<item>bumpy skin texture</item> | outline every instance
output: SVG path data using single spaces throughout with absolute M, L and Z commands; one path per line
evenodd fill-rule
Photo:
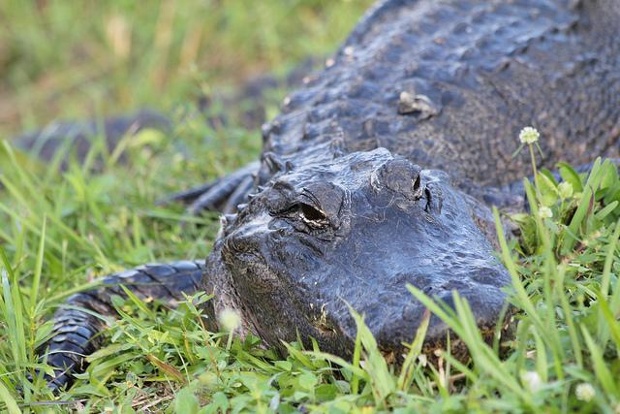
M 290 95 L 280 115 L 265 130 L 265 150 L 299 159 L 299 153 L 341 135 L 346 151 L 364 151 L 383 146 L 423 167 L 445 170 L 459 185 L 494 186 L 510 183 L 528 173 L 523 161 L 528 157 L 514 159 L 512 155 L 518 146 L 517 133 L 525 125 L 534 125 L 542 133 L 543 166 L 552 168 L 561 158 L 579 164 L 591 162 L 594 155 L 617 156 L 620 133 L 620 59 L 618 36 L 619 2 L 611 0 L 426 1 L 403 1 L 389 0 L 378 5 L 357 27 L 336 55 L 332 65 L 311 79 L 306 87 Z M 417 99 L 411 104 L 400 98 L 402 93 Z
M 489 205 L 512 206 L 521 199 L 508 191 L 508 184 L 527 174 L 523 159 L 511 157 L 518 146 L 516 137 L 521 127 L 532 124 L 542 132 L 543 166 L 551 167 L 561 159 L 583 165 L 599 155 L 617 157 L 620 131 L 620 25 L 620 4 L 615 0 L 453 0 L 385 1 L 379 4 L 366 15 L 325 70 L 307 79 L 306 86 L 286 98 L 281 114 L 262 130 L 265 141 L 260 167 L 253 166 L 179 198 L 201 200 L 198 206 L 239 212 L 226 217 L 206 266 L 201 286 L 215 297 L 206 312 L 211 316 L 226 308 L 237 309 L 243 318 L 242 332 L 258 334 L 270 346 L 281 347 L 281 341 L 316 338 L 323 349 L 347 357 L 356 334 L 348 305 L 363 314 L 383 351 L 399 356 L 421 322 L 423 308 L 406 290 L 407 282 L 450 304 L 453 290 L 468 299 L 483 333 L 488 339 L 505 303 L 503 289 L 509 282 L 508 273 L 493 255 L 493 229 Z M 435 317 L 430 324 L 426 345 L 441 346 L 448 328 Z M 175 292 L 158 292 L 165 301 Z M 249 175 L 257 167 L 259 172 L 254 180 Z

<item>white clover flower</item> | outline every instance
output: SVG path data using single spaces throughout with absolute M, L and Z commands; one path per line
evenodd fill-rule
M 538 210 L 538 216 L 543 219 L 550 218 L 554 217 L 553 216 L 553 213 L 551 209 L 549 207 L 545 206 L 540 206 Z
M 540 135 L 538 131 L 534 128 L 529 126 L 524 128 L 520 131 L 519 135 L 519 139 L 522 144 L 525 144 L 530 145 L 535 143 L 538 142 Z
M 571 183 L 564 181 L 565 182 L 561 182 L 558 186 L 558 192 L 562 200 L 570 198 L 573 194 L 574 191 Z
M 540 390 L 543 386 L 543 382 L 541 378 L 537 372 L 533 371 L 528 371 L 521 374 L 521 381 L 530 391 L 534 393 Z
M 230 308 L 226 308 L 219 313 L 218 317 L 220 325 L 223 330 L 228 332 L 232 332 L 238 328 L 241 324 L 241 317 L 239 313 L 235 310 Z
M 420 354 L 418 357 L 419 362 L 421 366 L 426 367 L 428 363 L 428 360 L 426 355 L 424 354 Z
M 596 392 L 594 388 L 591 384 L 587 383 L 581 383 L 576 386 L 575 393 L 577 399 L 581 401 L 588 402 L 592 400 L 596 394 Z

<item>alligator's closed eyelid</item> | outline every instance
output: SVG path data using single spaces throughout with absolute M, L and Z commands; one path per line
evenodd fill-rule
M 320 212 L 331 221 L 338 221 L 341 215 L 346 196 L 346 190 L 338 185 L 328 181 L 312 183 L 309 187 L 303 187 L 300 192 L 297 198 L 298 202 L 309 204 Z
M 309 200 L 311 205 L 316 208 L 320 206 L 321 204 L 317 196 L 313 193 L 307 188 L 304 187 L 301 192 L 299 197 L 303 200 L 305 197 Z

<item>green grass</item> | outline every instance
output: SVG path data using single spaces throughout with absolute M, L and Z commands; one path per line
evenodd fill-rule
M 79 119 L 89 116 L 134 110 L 143 106 L 164 109 L 191 102 L 198 93 L 207 93 L 236 85 L 249 77 L 274 72 L 283 73 L 308 56 L 326 56 L 344 37 L 372 0 L 309 0 L 265 1 L 251 6 L 244 0 L 191 0 L 180 2 L 172 0 L 156 0 L 145 3 L 124 0 L 71 2 L 59 0 L 29 1 L 4 1 L 0 3 L 0 137 L 39 127 L 58 117 L 73 117 Z
M 510 296 L 514 337 L 484 344 L 465 302 L 455 297 L 457 313 L 431 302 L 414 288 L 411 293 L 444 319 L 469 348 L 472 360 L 465 365 L 444 351 L 435 367 L 421 355 L 422 327 L 401 370 L 386 363 L 360 316 L 355 315 L 360 329 L 352 362 L 292 343 L 285 358 L 263 349 L 256 338 L 229 341 L 228 334 L 207 332 L 201 324 L 199 304 L 208 298 L 200 294 L 173 311 L 155 312 L 131 299 L 118 305 L 123 316 L 104 333 L 109 344 L 90 358 L 92 363 L 73 388 L 53 397 L 35 371 L 43 367 L 33 353 L 52 329 L 45 321 L 60 302 L 98 276 L 149 261 L 205 257 L 218 226 L 214 216 L 187 223 L 181 206 L 154 206 L 154 201 L 173 191 L 213 178 L 256 158 L 260 145 L 258 133 L 233 125 L 218 129 L 179 115 L 184 121 L 170 137 L 149 130 L 125 141 L 126 164 L 96 144 L 83 166 L 73 162 L 65 172 L 59 172 L 57 159 L 45 167 L 29 161 L 5 143 L 0 148 L 0 223 L 0 411 L 120 411 L 165 410 L 181 412 L 256 411 L 368 412 L 385 410 L 431 412 L 620 412 L 620 318 L 619 259 L 620 181 L 615 167 L 608 162 L 597 162 L 590 174 L 581 177 L 566 164 L 559 167 L 568 189 L 544 171 L 537 176 L 536 187 L 526 184 L 531 213 L 512 216 L 522 232 L 518 240 L 501 238 L 501 256 L 513 279 Z M 93 2 L 87 12 L 66 2 L 49 2 L 38 8 L 33 1 L 1 3 L 0 60 L 3 69 L 0 104 L 14 101 L 18 115 L 1 134 L 32 127 L 60 115 L 82 117 L 133 109 L 145 105 L 172 110 L 177 102 L 192 102 L 196 91 L 215 87 L 221 82 L 227 88 L 250 74 L 272 69 L 282 72 L 304 56 L 332 51 L 364 7 L 356 2 L 315 2 L 268 3 L 262 11 L 249 10 L 239 1 L 222 10 L 208 2 L 188 2 L 183 11 L 167 1 L 142 9 L 120 2 Z M 116 18 L 130 26 L 132 47 L 123 60 L 116 56 L 105 28 Z M 200 47 L 185 66 L 180 50 L 200 31 Z M 162 47 L 150 47 L 161 30 L 168 29 L 171 35 Z M 216 58 L 210 42 L 229 50 Z M 50 48 L 50 39 L 65 48 Z M 260 36 L 249 31 L 258 25 Z

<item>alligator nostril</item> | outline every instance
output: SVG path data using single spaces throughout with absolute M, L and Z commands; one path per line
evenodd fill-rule
M 419 174 L 418 174 L 416 178 L 414 183 L 413 188 L 414 193 L 418 193 L 420 190 L 421 182 L 421 178 Z
M 422 194 L 420 173 L 421 171 L 420 167 L 403 158 L 395 158 L 385 163 L 374 173 L 374 182 L 379 185 L 401 194 L 407 198 L 415 200 L 421 198 Z
M 441 212 L 443 201 L 443 195 L 440 189 L 435 187 L 432 183 L 429 183 L 424 189 L 425 196 L 427 201 L 425 208 L 426 213 L 438 214 Z

